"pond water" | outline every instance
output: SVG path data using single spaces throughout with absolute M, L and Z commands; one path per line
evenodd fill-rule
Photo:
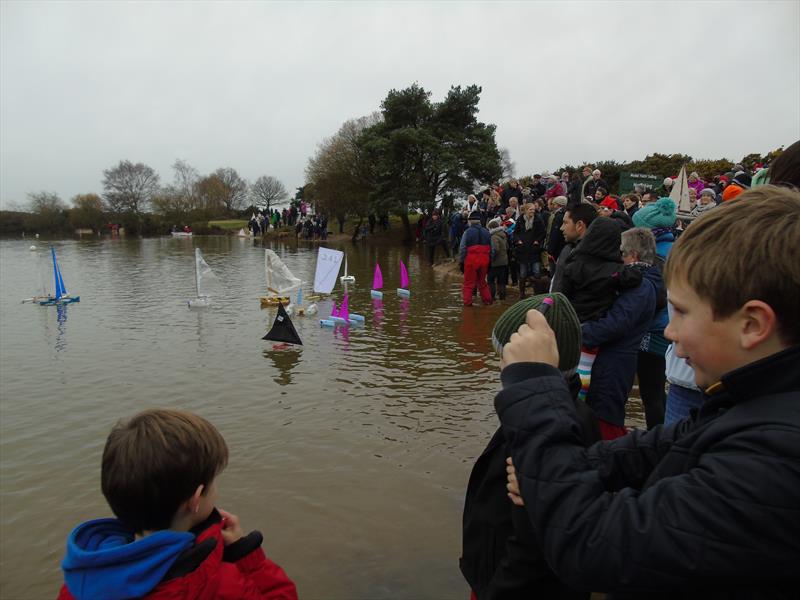
M 58 309 L 19 302 L 39 292 L 41 267 L 49 270 L 49 246 L 40 240 L 31 252 L 31 239 L 0 241 L 0 595 L 4 598 L 54 597 L 61 582 L 60 562 L 68 533 L 79 521 L 111 515 L 99 486 L 101 452 L 108 430 L 118 420 L 152 406 L 177 407 L 202 414 L 219 428 L 230 448 L 230 464 L 220 479 L 218 505 L 240 516 L 245 528 L 264 532 L 264 550 L 292 576 L 303 599 L 468 598 L 468 590 L 458 570 L 462 501 L 470 468 L 497 425 L 491 401 L 499 387 L 498 364 L 488 339 L 494 321 L 513 300 L 490 307 L 461 308 L 459 280 L 439 274 L 422 261 L 418 247 L 327 243 L 346 251 L 356 283 L 350 286 L 350 311 L 365 315 L 365 327 L 332 330 L 319 327 L 318 316 L 292 319 L 304 345 L 298 350 L 276 350 L 261 338 L 274 320 L 275 309 L 260 309 L 258 298 L 265 290 L 263 242 L 229 237 L 166 238 L 54 241 L 67 288 L 82 301 Z M 185 302 L 194 295 L 194 247 L 199 247 L 222 283 L 213 309 L 189 311 Z M 305 283 L 313 280 L 317 246 L 266 242 Z M 376 260 L 381 264 L 387 291 L 379 311 L 368 295 Z M 393 291 L 399 284 L 399 258 L 407 263 L 411 277 L 412 298 L 402 301 Z M 319 303 L 323 317 L 331 310 L 329 301 Z M 641 422 L 641 410 L 635 405 L 631 419 Z M 332 297 L 342 299 L 339 285 Z

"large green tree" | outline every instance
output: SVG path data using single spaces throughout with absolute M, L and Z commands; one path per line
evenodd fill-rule
M 381 105 L 382 121 L 365 130 L 359 138 L 359 145 L 374 170 L 373 204 L 379 212 L 389 210 L 400 216 L 404 224 L 407 240 L 412 239 L 408 212 L 415 208 L 429 209 L 441 203 L 446 211 L 450 208 L 456 195 L 470 193 L 478 183 L 496 180 L 502 174 L 501 156 L 495 141 L 495 126 L 477 121 L 478 104 L 481 91 L 480 86 L 452 87 L 442 102 L 431 102 L 430 93 L 415 83 L 405 90 L 391 90 Z

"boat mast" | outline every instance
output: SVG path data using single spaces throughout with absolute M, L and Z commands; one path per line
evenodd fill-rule
M 271 292 L 272 287 L 271 282 L 271 271 L 270 258 L 265 248 L 265 267 L 267 283 L 267 293 Z
M 199 263 L 201 256 L 200 249 L 196 247 L 195 258 L 196 285 L 196 294 L 197 298 L 200 298 L 200 276 Z

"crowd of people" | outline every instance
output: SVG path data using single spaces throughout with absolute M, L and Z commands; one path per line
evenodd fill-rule
M 281 227 L 296 226 L 297 222 L 303 220 L 309 215 L 310 207 L 306 202 L 302 201 L 296 204 L 292 203 L 291 205 L 280 210 L 273 208 L 265 208 L 261 210 L 257 210 L 253 212 L 248 222 L 248 228 L 253 235 L 259 235 L 268 232 L 270 228 L 277 229 Z
M 766 169 L 705 183 L 692 174 L 698 200 L 689 216 L 679 219 L 667 189 L 609 199 L 598 184 L 595 195 L 552 207 L 545 243 L 550 248 L 556 214 L 561 211 L 562 250 L 549 256 L 553 273 L 548 291 L 512 305 L 496 322 L 491 338 L 501 357 L 502 390 L 494 400 L 500 426 L 472 469 L 465 500 L 461 569 L 476 598 L 588 598 L 592 591 L 611 592 L 614 598 L 794 598 L 800 583 L 792 564 L 800 555 L 800 378 L 800 272 L 796 255 L 800 235 L 800 141 Z M 645 410 L 646 428 L 627 431 L 624 409 L 636 376 Z M 596 172 L 585 180 L 584 190 L 602 177 Z M 473 214 L 471 228 L 480 231 L 480 214 Z

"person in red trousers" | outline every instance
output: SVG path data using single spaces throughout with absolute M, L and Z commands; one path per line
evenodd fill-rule
M 481 225 L 479 211 L 473 211 L 468 218 L 468 227 L 461 238 L 459 263 L 464 276 L 462 292 L 464 306 L 472 306 L 473 292 L 476 286 L 483 302 L 486 306 L 492 303 L 492 296 L 487 281 L 487 275 L 491 260 L 491 236 L 488 230 Z

